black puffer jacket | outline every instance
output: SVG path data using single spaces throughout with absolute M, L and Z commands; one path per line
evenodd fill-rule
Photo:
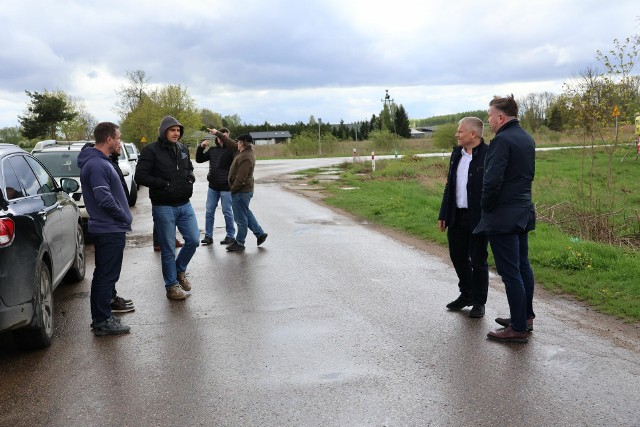
M 209 161 L 209 171 L 207 177 L 208 182 L 211 189 L 219 191 L 230 191 L 228 180 L 229 170 L 235 153 L 230 149 L 219 145 L 215 139 L 212 145 L 211 143 L 209 150 L 205 152 L 203 148 L 199 144 L 196 152 L 195 159 L 197 163 L 201 163 Z
M 193 192 L 193 184 L 195 180 L 192 163 L 189 156 L 188 148 L 179 142 L 175 143 L 169 142 L 164 136 L 165 131 L 172 126 L 178 126 L 182 127 L 178 121 L 171 117 L 164 117 L 159 130 L 160 136 L 157 141 L 145 147 L 139 157 L 135 175 L 135 179 L 138 184 L 149 187 L 149 196 L 153 205 L 179 206 L 188 202 Z

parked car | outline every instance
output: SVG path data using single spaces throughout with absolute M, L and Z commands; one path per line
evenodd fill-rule
M 128 143 L 124 142 L 123 145 L 125 149 L 127 158 L 129 162 L 130 168 L 132 172 L 132 182 L 135 182 L 135 172 L 138 160 L 140 153 L 137 147 L 134 143 Z M 139 187 L 136 183 L 136 189 L 139 189 Z
M 74 178 L 62 177 L 58 183 L 42 163 L 20 148 L 11 144 L 0 144 L 0 332 L 12 331 L 16 343 L 22 348 L 29 349 L 43 348 L 51 344 L 54 328 L 54 313 L 53 292 L 62 281 L 75 282 L 83 280 L 85 276 L 85 245 L 79 209 L 69 195 L 78 190 L 79 184 Z
M 88 143 L 94 144 L 94 141 L 68 141 L 46 140 L 37 143 L 31 153 L 35 157 L 39 160 L 49 169 L 56 179 L 67 177 L 73 178 L 79 182 L 80 170 L 77 164 L 77 157 L 82 148 Z M 118 160 L 119 166 L 123 173 L 129 194 L 129 206 L 134 206 L 137 200 L 137 192 L 138 188 L 133 179 L 133 174 L 135 170 L 123 144 L 122 147 L 122 154 Z M 85 228 L 89 217 L 83 201 L 81 187 L 72 196 L 74 200 L 81 210 L 81 214 Z

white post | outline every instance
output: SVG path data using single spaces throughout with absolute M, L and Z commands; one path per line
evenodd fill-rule
M 375 172 L 375 155 L 373 151 L 372 150 L 371 157 L 372 171 Z

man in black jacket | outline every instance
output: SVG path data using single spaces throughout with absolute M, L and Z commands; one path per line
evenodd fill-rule
M 188 148 L 179 142 L 184 132 L 183 126 L 173 117 L 167 115 L 162 119 L 159 129 L 159 136 L 157 141 L 144 147 L 138 161 L 135 177 L 137 183 L 148 187 L 152 206 L 152 214 L 158 242 L 161 248 L 161 263 L 167 298 L 181 300 L 190 295 L 191 285 L 186 277 L 186 269 L 199 244 L 199 231 L 195 214 L 190 201 L 193 191 L 194 176 Z M 175 254 L 176 226 L 182 235 L 185 241 L 177 256 Z
M 472 234 L 479 221 L 481 213 L 480 201 L 483 179 L 485 159 L 488 147 L 482 138 L 484 126 L 482 120 L 476 117 L 465 117 L 459 121 L 456 137 L 458 144 L 453 150 L 450 161 L 450 166 L 439 215 L 438 224 L 441 231 L 447 230 L 450 257 L 459 280 L 458 285 L 460 293 L 459 298 L 446 305 L 449 310 L 456 311 L 468 306 L 473 306 L 468 315 L 477 319 L 484 316 L 488 290 L 488 265 L 487 236 L 483 234 Z
M 532 304 L 534 289 L 534 278 L 528 255 L 528 232 L 535 228 L 535 212 L 532 200 L 532 183 L 535 173 L 535 143 L 532 137 L 520 127 L 518 119 L 518 106 L 512 95 L 507 97 L 496 97 L 489 103 L 488 118 L 491 129 L 496 133 L 490 144 L 486 159 L 481 203 L 482 209 L 482 217 L 474 232 L 487 233 L 498 272 L 504 282 L 510 311 L 510 318 L 497 318 L 496 322 L 505 327 L 488 333 L 488 338 L 502 342 L 517 342 L 526 343 L 533 326 L 534 313 Z
M 213 235 L 215 211 L 220 200 L 223 215 L 225 220 L 226 234 L 225 238 L 219 243 L 223 245 L 230 245 L 235 243 L 235 230 L 231 199 L 231 195 L 228 180 L 229 169 L 233 160 L 234 152 L 222 144 L 218 137 L 215 137 L 213 146 L 206 150 L 210 143 L 208 139 L 203 140 L 199 145 L 196 151 L 196 162 L 201 163 L 209 161 L 209 171 L 207 177 L 209 184 L 206 203 L 205 230 L 205 235 L 201 243 L 207 245 L 213 244 Z M 231 137 L 228 128 L 222 128 L 217 131 L 227 137 Z

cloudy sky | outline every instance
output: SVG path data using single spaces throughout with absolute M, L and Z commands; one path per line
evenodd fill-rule
M 595 52 L 613 49 L 613 40 L 640 34 L 640 14 L 636 0 L 519 0 L 491 2 L 466 0 L 205 0 L 4 0 L 1 7 L 0 56 L 0 127 L 17 126 L 17 116 L 25 113 L 27 98 L 24 91 L 62 90 L 83 100 L 87 109 L 97 120 L 119 121 L 113 107 L 128 70 L 144 70 L 153 85 L 179 84 L 186 87 L 198 106 L 226 115 L 238 114 L 248 124 L 308 122 L 310 115 L 331 123 L 365 120 L 380 112 L 386 88 L 393 99 L 404 106 L 410 118 L 420 118 L 485 108 L 493 95 L 513 93 L 518 98 L 533 92 L 562 92 L 562 83 L 589 67 L 598 66 Z

